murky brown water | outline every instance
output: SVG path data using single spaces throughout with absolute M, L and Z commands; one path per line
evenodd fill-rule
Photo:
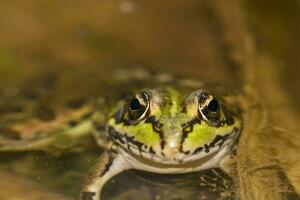
M 10 94 L 17 85 L 23 84 L 26 79 L 47 70 L 64 77 L 64 85 L 59 88 L 56 94 L 63 93 L 68 88 L 68 95 L 84 95 L 97 96 L 97 84 L 107 82 L 113 68 L 145 68 L 155 72 L 165 72 L 196 79 L 223 83 L 241 91 L 245 81 L 241 74 L 244 67 L 238 64 L 227 54 L 232 50 L 224 40 L 222 24 L 218 14 L 223 9 L 217 9 L 206 1 L 181 1 L 177 0 L 140 2 L 132 0 L 90 1 L 86 3 L 79 1 L 46 1 L 30 0 L 25 2 L 20 0 L 12 0 L 0 3 L 0 87 L 3 94 Z M 76 197 L 86 171 L 92 166 L 94 160 L 101 152 L 92 141 L 86 141 L 91 147 L 78 153 L 70 153 L 62 156 L 50 155 L 41 152 L 31 153 L 0 155 L 0 173 L 6 178 L 0 179 L 0 199 L 11 197 L 15 199 L 38 199 L 42 198 L 72 199 Z M 280 63 L 280 82 L 293 102 L 295 110 L 300 110 L 299 102 L 300 98 L 298 90 L 299 82 L 298 76 L 300 67 L 299 45 L 300 20 L 299 16 L 300 4 L 291 0 L 287 2 L 273 1 L 244 3 L 251 29 L 257 38 L 258 49 L 270 54 L 275 63 Z M 114 199 L 132 199 L 144 190 L 145 199 L 201 199 L 198 194 L 201 189 L 199 179 L 193 181 L 189 178 L 183 177 L 177 179 L 189 181 L 175 181 L 170 184 L 170 179 L 157 184 L 157 177 L 147 178 L 143 185 L 135 184 L 141 179 L 129 173 L 116 178 L 121 183 L 129 177 L 132 182 L 126 186 L 130 192 L 110 197 Z M 111 182 L 104 195 L 108 196 L 118 182 Z M 22 190 L 10 184 L 11 180 L 24 186 Z M 174 188 L 169 186 L 173 184 L 182 192 L 174 195 Z M 227 38 L 238 41 L 242 39 L 233 34 Z M 233 7 L 231 11 L 235 16 L 237 8 Z M 298 197 L 286 195 L 287 199 L 293 199 Z M 235 23 L 243 29 L 237 18 Z M 236 28 L 236 35 L 243 35 Z M 26 198 L 24 191 L 31 191 Z M 230 194 L 227 199 L 236 197 Z

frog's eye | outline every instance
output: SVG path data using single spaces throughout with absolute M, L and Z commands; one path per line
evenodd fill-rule
M 128 108 L 129 112 L 129 116 L 131 120 L 140 120 L 146 117 L 146 114 L 149 108 L 149 99 L 147 94 L 145 93 L 140 93 L 142 94 L 138 94 L 131 98 L 130 102 L 129 100 Z
M 211 95 L 210 95 L 206 93 L 200 96 L 199 103 L 199 113 L 203 119 L 210 123 L 215 123 L 219 122 L 221 114 L 220 113 L 220 105 L 217 99 Z
M 218 101 L 215 99 L 211 99 L 213 100 L 210 100 L 207 106 L 207 108 L 209 112 L 217 112 L 218 111 L 220 107 Z

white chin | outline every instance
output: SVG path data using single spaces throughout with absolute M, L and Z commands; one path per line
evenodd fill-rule
M 230 150 L 230 143 L 225 143 L 221 148 L 215 149 L 211 149 L 210 153 L 201 152 L 201 153 L 190 156 L 183 157 L 181 161 L 175 158 L 166 159 L 166 158 L 162 159 L 161 157 L 153 156 L 150 154 L 136 155 L 134 151 L 133 154 L 124 151 L 124 149 L 120 148 L 120 152 L 132 167 L 132 168 L 140 170 L 145 171 L 164 174 L 172 174 L 185 173 L 197 171 L 214 167 L 218 167 L 220 162 L 226 155 Z

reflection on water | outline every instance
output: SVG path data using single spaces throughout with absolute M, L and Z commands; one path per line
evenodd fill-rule
M 201 172 L 181 175 L 162 175 L 131 170 L 127 173 L 124 173 L 112 179 L 105 188 L 103 195 L 104 199 L 137 200 L 142 198 L 144 200 L 169 200 L 182 199 L 186 200 L 209 199 L 223 199 L 227 200 L 232 199 L 236 199 L 236 195 L 234 191 L 234 184 L 231 178 L 219 169 L 209 169 Z
M 239 195 L 236 192 L 236 187 L 235 183 L 238 183 L 238 180 L 234 180 L 221 170 L 217 168 L 213 169 L 209 169 L 201 172 L 179 175 L 162 175 L 132 170 L 126 173 L 121 174 L 109 181 L 104 189 L 103 196 L 104 199 L 119 200 L 138 200 L 142 198 L 144 200 L 209 200 L 213 199 L 218 200 L 235 200 L 239 199 Z M 300 199 L 299 197 L 283 172 L 281 171 L 280 176 L 281 180 L 277 180 L 282 183 L 283 189 L 281 192 L 284 199 L 291 200 L 295 200 Z

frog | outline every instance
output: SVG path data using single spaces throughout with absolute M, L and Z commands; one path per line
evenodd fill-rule
M 144 89 L 134 95 L 128 100 L 121 103 L 112 116 L 107 122 L 106 129 L 112 143 L 107 153 L 100 159 L 100 163 L 88 181 L 82 192 L 81 197 L 82 200 L 90 199 L 92 200 L 100 198 L 102 187 L 110 178 L 119 173 L 129 169 L 136 169 L 155 173 L 168 174 L 173 174 L 193 172 L 218 166 L 222 160 L 233 148 L 237 141 L 241 128 L 241 121 L 234 115 L 226 110 L 225 104 L 219 100 L 212 94 L 204 89 L 199 89 L 186 94 L 171 87 L 166 88 Z
M 87 175 L 79 196 L 80 200 L 95 200 L 101 199 L 102 189 L 107 182 L 119 173 L 132 169 L 158 174 L 184 174 L 219 167 L 226 170 L 226 163 L 237 145 L 242 128 L 242 121 L 236 105 L 232 101 L 229 95 L 219 91 L 210 85 L 206 85 L 201 82 L 182 78 L 175 78 L 165 74 L 149 74 L 137 70 L 136 75 L 130 71 L 116 73 L 118 83 L 123 83 L 122 91 L 128 89 L 127 93 L 119 98 L 102 97 L 81 104 L 76 101 L 69 102 L 69 107 L 60 108 L 56 113 L 56 117 L 51 120 L 47 119 L 27 119 L 23 121 L 21 117 L 9 126 L 9 139 L 1 137 L 0 152 L 12 151 L 16 152 L 30 150 L 30 151 L 50 148 L 53 154 L 55 148 L 57 152 L 67 151 L 76 147 L 76 140 L 80 140 L 85 136 L 91 134 L 99 147 L 105 150 L 100 156 L 95 165 Z M 134 89 L 125 87 L 125 83 L 134 85 Z M 138 86 L 141 80 L 145 83 Z M 16 134 L 17 139 L 11 136 Z M 109 101 L 106 99 L 113 99 L 113 102 Z M 7 122 L 12 118 L 8 116 Z

